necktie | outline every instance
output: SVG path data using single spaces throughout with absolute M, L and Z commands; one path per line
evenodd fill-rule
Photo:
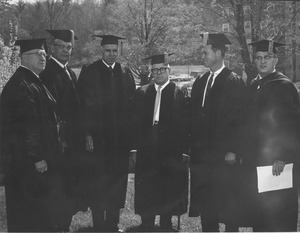
M 153 122 L 153 126 L 154 124 L 154 123 L 159 121 L 160 104 L 161 100 L 161 86 L 158 86 L 156 94 L 154 109 Z
M 206 90 L 204 96 L 203 94 L 204 98 L 203 96 L 202 106 L 204 106 L 206 99 L 207 98 L 210 91 L 212 87 L 212 85 L 214 73 L 211 73 L 211 74 L 208 79 L 207 82 Z
M 113 69 L 110 65 L 109 68 L 110 71 L 112 76 L 113 76 Z
M 72 80 L 69 72 L 66 66 L 64 66 L 64 68 L 65 72 L 70 80 Z

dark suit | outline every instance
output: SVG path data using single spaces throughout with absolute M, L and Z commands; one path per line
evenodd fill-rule
M 159 123 L 153 126 L 153 119 L 154 105 L 156 94 L 154 83 L 144 86 L 137 91 L 136 98 L 139 102 L 138 107 L 138 118 L 137 122 L 138 134 L 137 154 L 135 180 L 135 212 L 145 217 L 149 216 L 162 215 L 172 216 L 173 215 L 181 215 L 187 211 L 188 175 L 187 168 L 182 159 L 182 154 L 186 153 L 187 137 L 187 101 L 182 92 L 178 89 L 174 83 L 170 82 L 162 91 L 160 108 Z
M 77 93 L 77 79 L 75 74 L 71 68 L 67 67 L 68 73 L 54 59 L 50 58 L 47 61 L 45 70 L 40 74 L 40 78 L 56 100 L 58 108 L 59 128 L 61 143 L 65 142 L 67 146 L 63 152 L 60 146 L 60 153 L 63 159 L 61 166 L 61 173 L 64 184 L 64 189 L 62 190 L 69 198 L 68 202 L 65 202 L 65 206 L 62 209 L 62 218 L 64 218 L 64 224 L 60 227 L 66 231 L 69 227 L 72 220 L 72 216 L 78 211 L 80 202 L 77 198 L 75 190 L 76 178 L 79 174 L 76 168 L 78 161 L 78 153 L 80 153 L 83 139 L 80 142 L 80 136 L 83 138 L 82 134 L 80 134 L 78 125 L 79 121 L 78 117 L 79 113 L 79 97 Z
M 300 156 L 300 108 L 298 96 L 296 88 L 290 80 L 280 72 L 275 72 L 264 77 L 258 82 L 254 82 L 248 89 L 248 96 L 246 104 L 245 125 L 243 141 L 243 160 L 245 179 L 246 177 L 244 188 L 246 193 L 245 200 L 249 202 L 245 209 L 248 211 L 249 226 L 253 226 L 254 231 L 297 231 L 297 225 L 298 203 L 297 186 L 299 160 Z M 258 193 L 257 184 L 257 177 L 256 166 L 272 166 L 276 159 L 278 160 L 294 164 L 293 171 L 293 188 L 281 190 Z
M 28 232 L 39 232 L 56 231 L 55 225 L 59 221 L 58 216 L 62 199 L 60 195 L 61 181 L 58 174 L 60 159 L 58 155 L 58 137 L 56 115 L 56 103 L 54 99 L 38 77 L 31 71 L 23 67 L 19 67 L 3 89 L 1 96 L 1 159 L 6 169 L 6 180 L 5 187 L 6 195 L 7 217 L 8 231 L 13 232 L 17 231 Z M 46 161 L 49 170 L 43 173 L 35 171 L 35 163 L 44 160 Z
M 130 149 L 132 149 L 132 140 L 133 122 L 131 116 L 132 112 L 130 108 L 135 90 L 135 84 L 131 71 L 127 68 L 123 69 L 120 63 L 116 63 L 112 71 L 100 60 L 97 61 L 82 69 L 79 80 L 82 102 L 82 122 L 85 135 L 92 135 L 94 146 L 94 153 L 86 153 L 82 161 L 82 174 L 81 178 L 85 197 L 92 209 L 94 222 L 95 230 L 106 230 L 102 227 L 115 227 L 119 220 L 119 209 L 124 207 L 126 194 L 128 172 L 129 156 Z M 118 214 L 110 219 L 108 215 L 106 223 L 101 222 L 100 215 L 106 210 L 106 214 L 113 213 Z
M 197 216 L 201 215 L 202 227 L 202 231 L 218 231 L 218 223 L 222 222 L 226 224 L 227 230 L 236 231 L 239 223 L 239 159 L 238 157 L 235 165 L 227 165 L 225 162 L 225 153 L 232 152 L 238 155 L 239 150 L 237 142 L 238 136 L 237 132 L 240 125 L 243 103 L 243 95 L 245 88 L 244 82 L 235 74 L 227 68 L 224 68 L 216 78 L 211 90 L 205 101 L 204 107 L 202 107 L 203 96 L 206 83 L 209 76 L 209 72 L 205 73 L 202 77 L 198 77 L 193 86 L 191 94 L 192 120 L 192 125 L 191 136 L 192 140 L 191 157 L 191 197 L 190 216 Z

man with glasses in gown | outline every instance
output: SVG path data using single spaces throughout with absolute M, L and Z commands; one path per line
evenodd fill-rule
M 136 95 L 137 107 L 137 113 L 136 128 L 138 129 L 137 136 L 137 152 L 135 176 L 135 213 L 141 216 L 142 223 L 138 228 L 138 232 L 150 232 L 158 230 L 163 232 L 168 231 L 173 231 L 172 220 L 172 216 L 179 216 L 187 211 L 188 176 L 187 169 L 183 160 L 188 157 L 182 154 L 187 154 L 187 140 L 188 136 L 187 123 L 187 101 L 186 94 L 173 83 L 169 79 L 170 72 L 169 57 L 170 54 L 165 53 L 150 57 L 151 63 L 151 75 L 154 81 L 148 85 L 143 86 L 138 90 Z M 155 226 L 155 216 L 160 214 L 160 226 Z
M 56 104 L 55 100 L 39 78 L 39 74 L 44 70 L 46 63 L 45 38 L 41 39 L 17 40 L 14 44 L 20 46 L 21 62 L 20 66 L 9 80 L 2 91 L 1 98 L 1 159 L 0 164 L 5 171 L 5 185 L 7 220 L 8 232 L 46 232 L 59 231 L 55 226 L 57 214 L 61 211 L 57 204 L 57 193 L 56 191 L 59 186 L 59 179 L 57 179 L 58 141 Z
M 270 40 L 261 40 L 250 44 L 254 49 L 254 62 L 258 72 L 258 76 L 254 79 L 248 89 L 245 114 L 244 135 L 242 143 L 243 153 L 243 171 L 246 178 L 243 189 L 246 193 L 244 200 L 248 201 L 248 206 L 244 209 L 247 213 L 246 219 L 250 220 L 249 224 L 253 227 L 253 231 L 266 232 L 274 231 L 278 232 L 289 231 L 297 231 L 298 200 L 297 189 L 297 181 L 298 177 L 297 168 L 299 165 L 300 137 L 299 116 L 300 110 L 299 99 L 296 88 L 292 82 L 283 74 L 276 69 L 278 61 L 278 48 L 285 44 Z M 257 171 L 258 167 L 270 168 L 266 175 L 273 179 L 283 177 L 287 167 L 293 165 L 292 172 L 293 176 L 292 181 L 292 187 L 283 189 L 266 191 L 259 188 L 258 181 L 261 181 L 259 173 Z
M 73 70 L 69 67 L 69 63 L 74 45 L 74 41 L 78 39 L 72 30 L 64 29 L 59 29 L 55 30 L 45 30 L 51 35 L 50 46 L 51 53 L 49 59 L 47 59 L 46 67 L 40 76 L 42 80 L 57 102 L 59 117 L 60 152 L 61 158 L 61 168 L 60 172 L 64 187 L 61 194 L 67 198 L 63 205 L 63 213 L 61 218 L 62 222 L 59 227 L 65 231 L 68 231 L 73 216 L 80 207 L 77 205 L 80 203 L 78 193 L 75 189 L 76 177 L 79 175 L 75 168 L 78 161 L 78 153 L 80 153 L 80 139 L 78 115 L 79 107 L 79 98 L 77 92 L 77 77 Z

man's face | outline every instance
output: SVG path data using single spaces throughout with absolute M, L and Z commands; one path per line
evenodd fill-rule
M 160 64 L 153 64 L 151 69 L 151 73 L 154 81 L 157 85 L 162 85 L 166 83 L 169 79 L 170 67 L 169 67 L 162 63 L 158 63 Z
M 24 65 L 35 73 L 39 75 L 45 68 L 46 64 L 46 54 L 45 50 L 35 49 L 33 50 L 27 51 L 22 54 L 22 64 L 24 64 Z
M 72 43 L 70 42 L 66 42 L 62 40 L 58 39 L 55 39 L 53 44 L 52 47 L 52 56 L 56 59 L 63 64 L 65 64 L 70 60 L 72 51 Z
M 205 66 L 211 69 L 218 63 L 219 59 L 219 57 L 217 55 L 217 51 L 212 50 L 212 49 L 211 45 L 206 45 L 208 46 L 203 47 L 202 52 L 202 57 Z M 220 54 L 220 51 L 219 52 Z
M 108 65 L 112 65 L 115 61 L 116 62 L 118 55 L 118 45 L 116 44 L 104 44 L 106 45 L 102 45 L 102 58 Z
M 263 52 L 259 51 L 260 52 L 256 52 L 254 60 L 255 62 L 258 73 L 263 77 L 273 72 L 278 61 L 278 57 L 277 59 L 274 55 L 267 52 Z

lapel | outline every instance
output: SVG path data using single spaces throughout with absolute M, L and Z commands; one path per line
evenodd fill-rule
M 77 80 L 76 75 L 72 69 L 67 65 L 68 66 L 66 66 L 72 80 L 74 85 L 76 85 L 77 84 Z
M 160 110 L 160 121 L 162 122 L 166 122 L 170 117 L 171 114 L 172 116 L 172 112 L 173 102 L 172 102 L 174 94 L 174 90 L 175 84 L 172 82 L 171 82 L 163 89 L 162 94 Z
M 275 72 L 270 74 L 258 81 L 260 86 L 263 86 L 268 83 L 279 79 L 285 79 L 283 78 L 279 78 L 279 74 L 280 75 L 284 76 L 279 72 L 277 71 Z
M 207 82 L 207 80 L 210 74 L 210 72 L 206 72 L 203 76 L 199 77 L 199 80 L 197 80 L 198 84 L 196 85 L 195 86 L 195 90 L 193 86 L 193 90 L 192 97 L 194 99 L 195 105 L 201 107 L 203 99 L 205 87 Z
M 152 126 L 153 121 L 154 107 L 155 100 L 156 96 L 156 92 L 155 88 L 154 83 L 150 83 L 145 91 L 144 99 L 142 108 L 143 110 L 143 117 L 145 125 L 148 127 Z
M 214 84 L 211 89 L 210 92 L 210 94 L 207 99 L 208 103 L 207 107 L 208 106 L 215 108 L 217 107 L 221 96 L 222 96 L 222 92 L 223 90 L 224 84 L 228 76 L 229 76 L 231 72 L 232 71 L 225 67 L 220 73 L 216 76 Z
M 55 73 L 57 75 L 63 72 L 64 72 L 64 70 L 55 60 L 50 58 L 47 63 L 48 67 L 50 67 L 51 71 Z M 54 77 L 55 79 L 55 76 Z
M 95 63 L 99 63 L 97 65 L 98 71 L 98 75 L 97 75 L 100 79 L 101 86 L 105 89 L 107 90 L 107 89 L 111 90 L 111 77 L 109 68 L 101 61 L 103 60 L 100 60 Z M 114 67 L 114 72 L 116 68 L 117 67 Z
M 173 113 L 172 110 L 173 104 L 173 100 L 175 84 L 171 82 L 162 90 L 161 101 L 160 110 L 160 114 L 159 118 L 161 123 L 163 124 L 167 122 L 170 123 L 168 120 Z M 146 91 L 144 105 L 144 109 L 145 109 L 144 113 L 143 113 L 146 120 L 147 124 L 152 126 L 154 110 L 154 107 L 156 95 L 156 90 L 154 84 L 155 83 L 150 83 Z
M 154 84 L 155 83 L 151 83 L 151 85 L 150 83 L 146 92 L 146 104 L 148 111 L 148 112 L 152 112 L 153 113 L 154 111 L 154 106 L 156 95 L 156 90 Z M 151 115 L 153 116 L 153 114 Z

